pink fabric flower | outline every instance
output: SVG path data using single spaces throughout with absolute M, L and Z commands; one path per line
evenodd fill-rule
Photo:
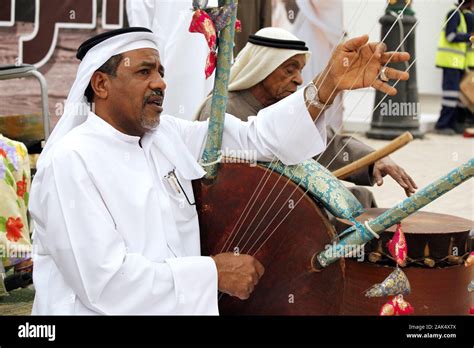
M 200 33 L 204 35 L 207 42 L 210 50 L 215 49 L 217 38 L 216 29 L 212 20 L 206 12 L 201 10 L 194 11 L 194 13 L 189 29 L 190 32 L 195 32 Z
M 380 316 L 407 315 L 414 313 L 414 307 L 404 299 L 402 295 L 397 295 L 390 300 L 385 304 L 382 307 L 379 313 Z
M 407 246 L 405 237 L 403 232 L 401 228 L 401 224 L 398 224 L 396 231 L 393 238 L 386 244 L 392 256 L 395 260 L 399 266 L 404 267 L 406 264 L 407 250 Z

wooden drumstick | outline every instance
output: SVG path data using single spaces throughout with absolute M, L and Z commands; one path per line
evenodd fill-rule
M 333 172 L 333 175 L 339 179 L 343 179 L 355 172 L 365 167 L 374 163 L 380 159 L 389 155 L 413 140 L 413 137 L 410 132 L 407 131 L 393 140 L 385 146 L 343 167 Z

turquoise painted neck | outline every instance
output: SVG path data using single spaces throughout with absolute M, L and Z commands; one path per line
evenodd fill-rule
M 235 9 L 228 24 L 219 34 L 218 53 L 214 86 L 211 107 L 211 115 L 209 120 L 208 135 L 204 152 L 202 156 L 201 162 L 206 172 L 205 179 L 213 181 L 217 176 L 218 167 L 221 156 L 221 149 L 225 115 L 227 102 L 229 76 L 232 62 L 237 5 L 235 7 Z M 233 2 L 237 4 L 237 0 L 219 0 L 219 6 L 229 5 Z

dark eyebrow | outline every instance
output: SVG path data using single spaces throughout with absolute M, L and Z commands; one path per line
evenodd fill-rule
M 146 61 L 142 61 L 138 66 L 138 67 L 142 67 L 155 68 L 156 66 L 156 62 Z

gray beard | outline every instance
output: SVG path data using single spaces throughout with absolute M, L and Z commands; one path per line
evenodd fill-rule
M 155 121 L 153 121 L 145 119 L 144 115 L 142 115 L 140 119 L 140 123 L 143 128 L 150 131 L 157 130 L 155 129 L 159 126 L 160 120 L 159 116 Z

